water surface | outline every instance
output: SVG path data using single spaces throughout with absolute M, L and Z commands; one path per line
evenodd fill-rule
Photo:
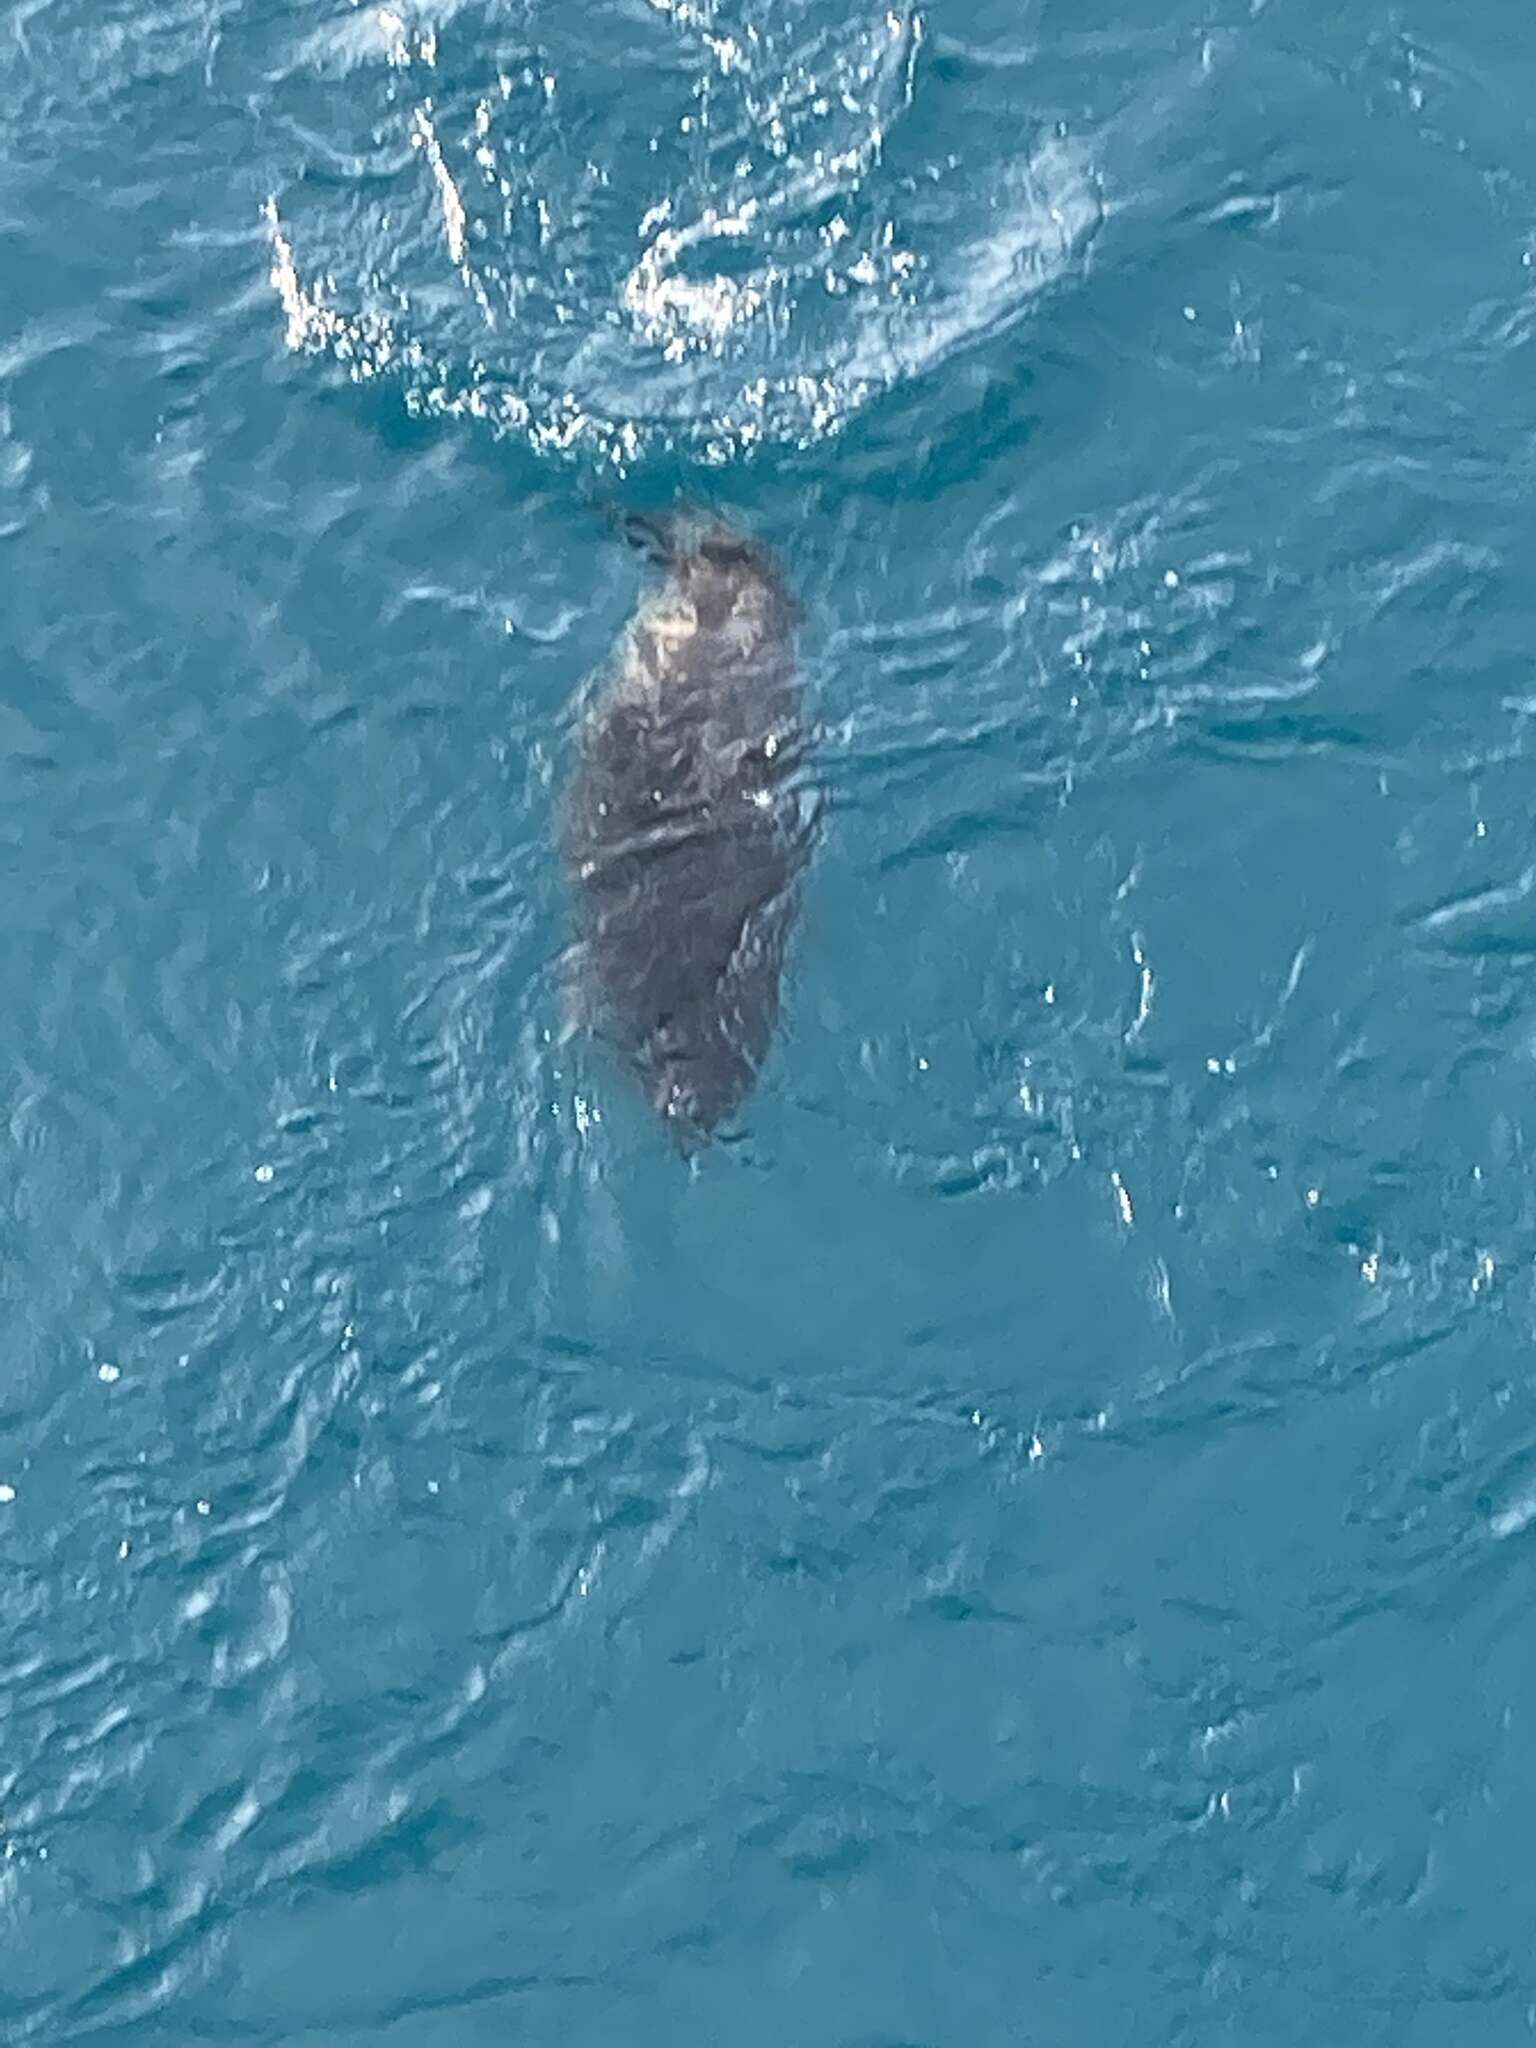
M 807 2048 L 1514 2043 L 1536 2026 L 1528 1625 L 1536 1505 L 1533 760 L 1536 37 L 1515 3 L 878 5 L 782 0 L 347 6 L 343 0 L 19 0 L 0 20 L 0 804 L 7 1035 L 0 1197 L 0 2033 L 18 2044 L 235 2042 L 356 2048 L 703 2042 Z M 578 697 L 644 582 L 595 503 L 710 496 L 777 550 L 808 614 L 801 647 L 828 806 L 776 1046 L 735 1138 L 688 1171 L 600 1054 L 558 1030 L 568 911 L 550 835 Z

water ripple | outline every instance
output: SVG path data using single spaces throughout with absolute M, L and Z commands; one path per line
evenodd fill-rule
M 651 19 L 613 9 L 603 28 L 535 15 L 510 42 L 465 8 L 438 19 L 378 6 L 321 41 L 308 34 L 273 74 L 271 114 L 292 132 L 298 155 L 265 208 L 289 346 L 332 353 L 357 378 L 397 374 L 413 409 L 481 418 L 549 450 L 583 449 L 624 465 L 658 448 L 676 445 L 717 463 L 775 441 L 803 447 L 837 430 L 872 397 L 1007 325 L 1078 257 L 1099 216 L 1091 170 L 1079 148 L 1046 129 L 988 152 L 984 143 L 1006 127 L 1004 103 L 960 111 L 921 69 L 922 15 L 889 8 L 814 26 L 798 6 L 660 5 Z M 673 119 L 638 113 L 622 79 L 637 61 L 675 84 Z M 907 139 L 918 98 L 937 97 L 940 130 Z M 628 268 L 614 268 L 614 250 L 633 249 Z M 303 176 L 318 153 L 327 175 Z

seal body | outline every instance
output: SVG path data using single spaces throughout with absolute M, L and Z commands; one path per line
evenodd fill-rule
M 685 1147 L 708 1137 L 745 1099 L 771 1042 L 809 832 L 792 779 L 804 748 L 792 643 L 798 612 L 766 550 L 725 526 L 673 523 L 655 536 L 664 576 L 630 622 L 611 668 L 580 727 L 576 768 L 565 801 L 563 847 L 577 910 L 574 986 L 581 1016 L 615 1046 L 652 1104 Z

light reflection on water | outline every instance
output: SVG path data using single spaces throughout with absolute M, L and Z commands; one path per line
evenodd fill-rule
M 869 399 L 1011 321 L 1082 253 L 1100 216 L 1094 177 L 1083 148 L 1059 130 L 998 103 L 1012 139 L 979 153 L 967 144 L 993 116 L 948 104 L 927 115 L 923 15 L 884 8 L 816 29 L 797 10 L 654 3 L 670 117 L 630 113 L 623 82 L 637 32 L 631 21 L 613 43 L 549 17 L 497 59 L 455 19 L 415 27 L 391 7 L 304 46 L 308 61 L 277 81 L 275 107 L 319 94 L 292 125 L 312 155 L 318 121 L 334 174 L 272 193 L 265 210 L 289 346 L 331 352 L 357 378 L 393 371 L 412 411 L 479 417 L 550 452 L 578 448 L 621 466 L 660 445 L 723 462 L 766 444 L 808 445 L 835 432 Z

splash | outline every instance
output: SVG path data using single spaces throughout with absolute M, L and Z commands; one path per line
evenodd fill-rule
M 724 463 L 767 444 L 806 446 L 837 433 L 868 400 L 1012 321 L 1077 258 L 1099 220 L 1093 180 L 1082 154 L 1057 134 L 971 162 L 958 150 L 923 157 L 904 145 L 925 33 L 920 12 L 882 7 L 816 26 L 800 0 L 731 8 L 727 0 L 650 0 L 649 13 L 582 22 L 537 7 L 515 48 L 493 18 L 466 8 L 424 22 L 401 5 L 369 8 L 321 46 L 310 32 L 274 81 L 307 136 L 319 125 L 338 173 L 322 182 L 295 177 L 264 209 L 289 347 L 329 353 L 357 377 L 398 374 L 411 411 L 476 417 L 550 452 L 591 452 L 622 468 L 658 448 Z

